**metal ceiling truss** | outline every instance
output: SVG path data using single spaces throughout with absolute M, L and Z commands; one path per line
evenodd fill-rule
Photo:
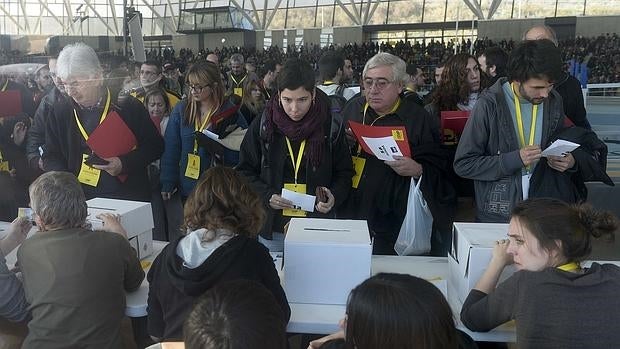
M 16 25 L 18 29 L 19 30 L 23 32 L 27 32 L 25 28 L 20 25 L 18 20 L 12 15 L 9 12 L 1 3 L 0 6 L 0 11 L 2 11 L 6 17 Z
M 168 21 L 162 16 L 159 13 L 152 5 L 147 2 L 147 0 L 141 0 L 146 7 L 150 9 L 155 16 L 161 20 L 164 26 L 168 27 L 168 28 L 172 33 L 176 33 L 177 29 L 177 28 L 170 24 L 170 22 Z
M 68 18 L 73 18 L 73 20 L 64 20 L 51 11 L 48 5 L 48 0 L 37 0 L 43 9 L 39 15 L 32 29 L 28 19 L 35 16 L 27 16 L 26 7 L 26 0 L 19 0 L 19 9 L 24 18 L 21 24 L 18 17 L 13 15 L 0 3 L 0 11 L 9 20 L 14 23 L 20 32 L 31 34 L 39 28 L 40 32 L 42 27 L 42 17 L 45 10 L 64 29 L 62 34 L 75 33 L 75 15 L 72 11 L 72 0 L 63 0 L 64 9 Z M 259 11 L 254 0 L 244 0 L 242 7 L 238 0 L 229 0 L 229 4 L 239 10 L 245 19 L 256 29 L 268 30 L 277 12 L 285 9 L 279 9 L 283 0 L 278 0 L 273 8 L 268 8 L 268 0 L 263 1 L 263 8 Z M 335 4 L 342 10 L 354 25 L 369 25 L 380 3 L 391 2 L 378 0 L 349 0 L 346 6 L 343 0 L 335 0 Z M 89 9 L 107 29 L 112 35 L 120 35 L 116 10 L 115 0 L 106 0 L 110 10 L 113 27 L 98 12 L 90 0 L 82 0 Z M 170 15 L 165 18 L 150 4 L 151 0 L 140 0 L 152 12 L 153 16 L 161 20 L 166 28 L 175 33 L 178 27 L 178 19 L 170 0 L 166 0 L 165 6 L 170 9 Z M 492 19 L 503 0 L 492 0 L 487 14 L 485 15 L 478 0 L 461 0 L 478 19 Z M 191 9 L 196 9 L 200 5 L 204 7 L 210 7 L 210 0 L 195 0 Z M 245 1 L 250 3 L 251 9 L 245 9 Z M 267 11 L 272 11 L 268 15 Z M 185 2 L 186 6 L 189 0 Z

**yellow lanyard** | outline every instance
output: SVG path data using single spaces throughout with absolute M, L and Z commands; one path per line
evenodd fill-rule
M 291 161 L 294 169 L 294 174 L 295 184 L 297 184 L 298 174 L 299 169 L 300 167 L 303 154 L 305 148 L 306 140 L 302 141 L 299 150 L 298 155 L 296 160 L 295 158 L 290 141 L 287 136 L 285 137 L 287 144 L 288 150 L 291 157 Z
M 532 145 L 534 144 L 536 123 L 537 121 L 537 113 L 538 105 L 534 104 L 533 107 L 531 124 L 529 137 L 529 141 L 526 145 L 525 140 L 522 116 L 519 100 L 515 91 L 513 85 L 511 85 L 512 90 L 514 99 L 516 117 L 519 135 L 520 142 L 521 146 Z
M 237 87 L 239 87 L 240 84 L 244 81 L 247 76 L 246 74 L 241 80 L 237 82 L 237 81 L 234 77 L 232 73 L 230 74 L 231 78 L 234 82 Z
M 334 84 L 334 82 L 329 80 L 327 80 L 323 82 L 323 85 L 328 86 Z
M 417 92 L 415 90 L 408 87 L 404 88 L 408 91 L 413 92 Z
M 575 262 L 571 262 L 571 263 L 564 264 L 557 267 L 559 269 L 564 271 L 571 272 L 577 270 L 578 270 L 581 268 L 579 264 Z
M 201 132 L 204 130 L 208 123 L 211 117 L 214 113 L 216 111 L 215 109 L 211 109 L 207 114 L 201 126 L 199 126 L 199 121 L 198 117 L 195 121 L 195 131 L 197 131 Z M 194 142 L 194 154 L 197 154 L 198 148 L 198 144 L 196 139 Z
M 401 101 L 399 97 L 395 104 L 386 114 L 380 115 L 369 125 L 373 126 L 375 122 L 388 115 L 395 113 L 398 108 L 399 108 Z M 367 112 L 369 105 L 367 101 L 364 106 L 362 124 L 365 125 L 365 121 Z M 361 153 L 361 145 L 358 144 L 357 155 L 358 157 Z
M 9 80 L 7 79 L 9 78 L 7 78 L 4 85 L 0 91 L 4 92 L 6 89 L 8 85 Z
M 381 115 L 371 123 L 371 127 L 377 121 L 385 116 L 395 113 L 398 108 L 399 108 L 401 101 L 399 97 L 398 99 L 392 108 L 386 113 L 382 115 Z M 362 124 L 365 125 L 365 121 L 367 112 L 369 105 L 367 101 L 364 106 Z
M 108 113 L 108 112 L 110 105 L 111 99 L 110 92 L 107 88 L 107 92 L 106 103 L 103 112 L 100 119 L 99 124 L 101 124 L 105 119 Z M 88 140 L 89 136 L 80 122 L 78 116 L 76 109 L 74 107 L 74 116 L 78 127 L 82 135 L 86 141 Z

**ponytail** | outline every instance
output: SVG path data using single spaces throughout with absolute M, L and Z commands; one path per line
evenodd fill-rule
M 595 211 L 590 204 L 579 204 L 577 205 L 573 205 L 574 214 L 577 215 L 579 223 L 582 227 L 585 233 L 595 238 L 605 238 L 612 242 L 615 238 L 615 234 L 614 234 L 618 227 L 618 220 L 610 211 Z
M 615 232 L 618 227 L 618 220 L 611 212 L 594 210 L 589 204 L 582 204 L 570 205 L 560 200 L 548 198 L 538 198 L 524 201 L 517 204 L 512 213 L 512 217 L 516 217 L 523 226 L 536 237 L 543 249 L 552 250 L 560 248 L 557 242 L 561 242 L 561 252 L 568 262 L 578 262 L 584 260 L 590 255 L 592 247 L 591 238 L 597 238 L 606 237 L 608 241 L 613 241 Z

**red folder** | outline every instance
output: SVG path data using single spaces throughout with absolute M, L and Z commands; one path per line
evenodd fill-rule
M 365 125 L 349 120 L 348 123 L 358 142 L 364 150 L 369 154 L 373 154 L 366 143 L 364 141 L 362 137 L 373 138 L 379 138 L 393 136 L 402 153 L 406 157 L 412 157 L 406 130 L 403 126 L 373 126 Z
M 105 119 L 93 132 L 89 137 L 87 143 L 93 152 L 102 158 L 118 157 L 126 154 L 135 149 L 137 145 L 136 137 L 116 111 L 112 111 L 107 115 Z M 119 174 L 119 178 L 123 183 L 128 176 Z
M 465 125 L 470 115 L 470 111 L 441 111 L 441 129 L 443 136 L 444 142 L 457 142 L 459 137 L 463 132 Z
M 20 91 L 16 90 L 10 90 L 6 91 L 0 91 L 0 117 L 16 116 L 22 114 L 22 104 L 21 95 Z

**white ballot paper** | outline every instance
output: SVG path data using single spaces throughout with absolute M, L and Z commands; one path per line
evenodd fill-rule
M 300 209 L 309 212 L 314 212 L 316 197 L 311 195 L 296 192 L 283 188 L 281 194 L 282 198 L 286 199 L 292 202 L 296 209 Z
M 205 129 L 201 132 L 211 139 L 219 142 L 220 140 L 218 135 L 207 129 Z
M 362 137 L 362 138 L 368 147 L 379 160 L 384 160 L 392 161 L 394 160 L 393 156 L 403 156 L 401 151 L 395 140 L 391 135 L 387 137 L 374 138 L 366 137 Z
M 543 151 L 541 155 L 544 157 L 553 156 L 560 156 L 558 157 L 564 156 L 569 153 L 576 149 L 580 146 L 579 144 L 564 140 L 558 139 L 551 144 L 548 148 Z

